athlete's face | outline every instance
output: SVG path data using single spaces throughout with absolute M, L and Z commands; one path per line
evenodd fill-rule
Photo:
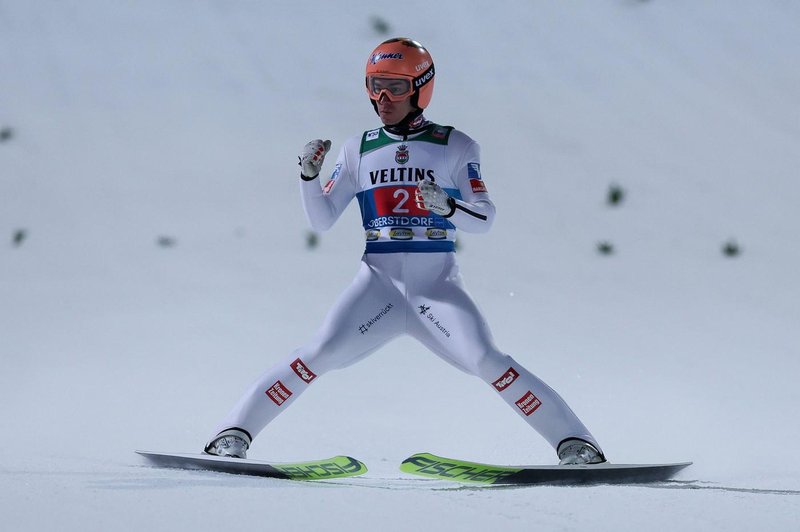
M 395 125 L 402 121 L 414 108 L 411 102 L 411 95 L 402 100 L 393 102 L 385 95 L 382 95 L 380 99 L 376 103 L 379 116 L 384 125 Z

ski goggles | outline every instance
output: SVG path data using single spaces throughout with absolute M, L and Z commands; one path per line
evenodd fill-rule
M 408 97 L 414 92 L 411 78 L 403 76 L 395 76 L 384 74 L 367 76 L 366 80 L 367 90 L 370 98 L 377 101 L 384 95 L 392 102 L 402 101 Z

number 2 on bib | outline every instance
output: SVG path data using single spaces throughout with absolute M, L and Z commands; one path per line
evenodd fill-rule
M 396 215 L 427 216 L 430 214 L 425 210 L 421 209 L 417 206 L 415 201 L 410 201 L 416 190 L 416 186 L 391 186 L 389 187 L 380 187 L 372 190 L 377 214 L 381 216 Z
M 400 214 L 407 214 L 410 212 L 409 209 L 403 207 L 408 200 L 410 196 L 409 191 L 403 188 L 397 188 L 393 194 L 393 197 L 396 199 L 400 198 L 399 201 L 392 210 L 393 213 Z

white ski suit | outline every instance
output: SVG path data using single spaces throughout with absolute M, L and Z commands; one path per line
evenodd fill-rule
M 496 347 L 486 321 L 465 288 L 455 260 L 455 228 L 470 232 L 486 232 L 491 226 L 496 211 L 481 177 L 479 145 L 459 130 L 427 122 L 423 130 L 405 137 L 391 134 L 381 127 L 348 140 L 341 150 L 330 178 L 323 188 L 317 179 L 300 181 L 304 208 L 314 230 L 329 229 L 354 197 L 359 200 L 367 246 L 356 278 L 338 299 L 313 339 L 267 371 L 250 387 L 213 434 L 236 427 L 254 437 L 321 375 L 357 362 L 398 335 L 407 334 L 456 367 L 483 380 L 555 448 L 568 438 L 579 438 L 601 448 L 585 426 L 555 391 Z M 456 200 L 453 214 L 444 218 L 421 208 L 415 202 L 416 185 L 422 179 L 433 180 Z

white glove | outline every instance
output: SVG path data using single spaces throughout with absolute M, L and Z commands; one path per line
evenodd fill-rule
M 431 181 L 425 180 L 419 182 L 415 198 L 418 207 L 442 216 L 450 216 L 454 210 L 454 200 L 438 185 Z
M 301 156 L 299 156 L 301 169 L 301 176 L 309 180 L 318 176 L 324 161 L 324 159 L 331 146 L 331 140 L 325 140 L 317 139 L 309 142 L 304 146 Z

